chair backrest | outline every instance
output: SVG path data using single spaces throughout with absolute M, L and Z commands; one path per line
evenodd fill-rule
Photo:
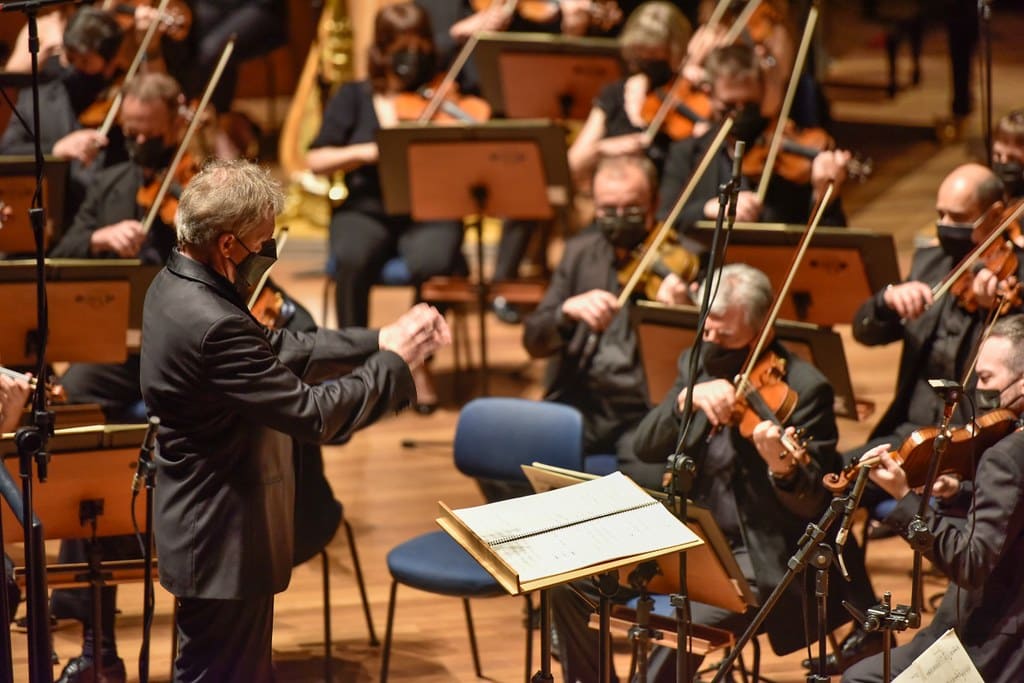
M 455 464 L 462 473 L 476 478 L 507 482 L 526 482 L 520 466 L 536 462 L 576 470 L 583 469 L 582 416 L 575 408 L 551 402 L 501 397 L 487 397 L 473 400 L 464 406 L 458 418 L 454 442 Z

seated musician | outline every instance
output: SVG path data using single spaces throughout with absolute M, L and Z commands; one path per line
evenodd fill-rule
M 719 123 L 730 113 L 737 114 L 731 136 L 704 176 L 681 214 L 677 227 L 685 231 L 701 220 L 712 220 L 717 216 L 719 187 L 730 180 L 735 140 L 744 140 L 748 151 L 756 144 L 764 145 L 765 134 L 770 135 L 774 124 L 770 116 L 762 112 L 763 77 L 757 53 L 749 46 L 738 44 L 712 50 L 705 63 L 710 89 L 713 123 Z M 806 223 L 814 204 L 824 193 L 829 180 L 835 180 L 837 194 L 846 175 L 845 167 L 851 157 L 847 151 L 821 151 L 810 161 L 809 180 L 772 175 L 763 204 L 755 191 L 761 169 L 753 169 L 758 173 L 749 175 L 749 166 L 744 170 L 737 212 L 737 221 Z M 670 145 L 661 183 L 659 217 L 667 216 L 673 198 L 677 197 L 712 141 L 716 130 L 712 129 L 700 137 L 681 140 Z M 839 199 L 832 199 L 822 220 L 822 225 L 845 225 L 845 219 Z
M 730 264 L 721 269 L 719 286 L 710 307 L 693 393 L 694 427 L 687 440 L 687 454 L 697 462 L 692 498 L 709 509 L 724 533 L 755 594 L 763 601 L 781 580 L 808 522 L 818 519 L 830 497 L 821 480 L 823 474 L 837 469 L 839 461 L 835 448 L 838 434 L 833 409 L 833 390 L 823 375 L 815 368 L 773 341 L 766 350 L 785 361 L 785 382 L 799 395 L 795 410 L 784 427 L 764 419 L 746 439 L 730 419 L 737 401 L 733 378 L 741 371 L 772 304 L 772 290 L 766 275 L 744 264 Z M 589 607 L 568 589 L 554 590 L 552 601 L 566 681 L 596 681 L 597 633 L 586 629 Z M 693 349 L 685 350 L 679 358 L 677 380 L 662 402 L 645 416 L 633 434 L 636 457 L 662 466 L 676 450 Z M 765 624 L 773 649 L 782 655 L 805 645 L 801 605 L 806 603 L 803 582 L 794 580 Z M 753 613 L 740 614 L 701 603 L 692 603 L 693 622 L 742 633 Z M 675 653 L 658 647 L 651 656 L 650 681 L 676 681 Z M 802 427 L 809 442 L 790 451 L 780 440 L 784 432 L 792 437 L 795 427 Z M 848 564 L 858 564 L 863 577 L 863 555 L 846 546 Z M 845 613 L 838 606 L 838 595 L 833 591 L 837 609 L 829 617 L 841 624 Z M 706 437 L 711 426 L 722 428 L 710 438 Z M 633 597 L 622 592 L 614 599 Z
M 1024 196 L 1024 109 L 1016 109 L 1001 117 L 994 130 L 992 146 L 992 157 L 993 169 L 1003 182 L 1007 199 L 1015 199 Z
M 680 67 L 692 29 L 684 15 L 672 3 L 655 0 L 640 5 L 628 18 L 618 40 L 621 52 L 630 74 L 624 79 L 608 84 L 597 97 L 587 119 L 568 152 L 570 168 L 576 181 L 588 180 L 599 157 L 646 152 L 660 170 L 671 138 L 660 132 L 648 149 L 643 133 L 650 122 L 644 118 L 648 101 L 660 103 Z M 653 111 L 649 111 L 647 119 L 653 118 Z
M 31 390 L 27 382 L 21 379 L 16 379 L 4 374 L 0 374 L 0 433 L 10 433 L 16 431 L 21 422 L 25 406 L 31 394 Z
M 1024 433 L 1018 428 L 978 456 L 967 520 L 944 517 L 944 506 L 925 508 L 925 521 L 935 537 L 923 553 L 951 582 L 931 623 L 916 633 L 910 643 L 892 650 L 892 675 L 897 675 L 948 629 L 953 628 L 984 681 L 991 683 L 1012 683 L 1024 678 L 1024 649 L 1020 648 L 1024 625 L 1024 574 L 1020 570 L 1024 546 Z M 980 346 L 976 368 L 976 406 L 979 414 L 1002 407 L 1019 419 L 1024 409 L 1024 316 L 1012 315 L 996 322 L 989 337 Z M 885 521 L 903 535 L 917 512 L 922 494 L 909 488 L 906 474 L 888 453 L 899 444 L 876 447 L 866 455 L 880 455 L 882 462 L 871 471 L 871 479 L 899 502 Z M 881 655 L 861 662 L 845 672 L 842 680 L 847 683 L 883 682 Z M 947 496 L 955 493 L 948 480 L 938 482 L 933 494 Z
M 73 162 L 67 216 L 73 216 L 97 170 L 124 160 L 126 156 L 119 132 L 112 132 L 112 144 L 94 128 L 84 127 L 78 118 L 107 90 L 115 77 L 117 65 L 116 58 L 123 36 L 121 28 L 110 14 L 91 7 L 82 7 L 69 19 L 63 34 L 63 53 L 51 55 L 39 64 L 43 81 L 40 86 L 40 129 L 42 150 L 56 158 Z M 13 116 L 0 140 L 0 154 L 23 155 L 35 153 L 33 135 Z M 32 121 L 33 110 L 31 89 L 23 89 L 18 94 L 17 110 L 26 121 Z
M 574 406 L 582 412 L 584 423 L 584 451 L 588 454 L 617 454 L 620 468 L 642 484 L 659 487 L 663 468 L 637 462 L 631 447 L 631 433 L 650 406 L 634 333 L 625 312 L 618 309 L 617 295 L 621 288 L 616 274 L 653 226 L 653 209 L 655 202 L 653 164 L 644 156 L 606 157 L 599 162 L 593 179 L 597 224 L 570 239 L 540 306 L 524 320 L 523 344 L 533 358 L 550 357 L 545 383 L 545 399 Z M 688 302 L 685 284 L 673 273 L 664 280 L 657 293 L 658 300 L 668 304 Z M 587 328 L 601 336 L 590 360 L 582 361 Z
M 936 302 L 933 291 L 974 246 L 973 223 L 987 214 L 999 215 L 1002 211 L 1003 184 L 991 170 L 979 164 L 960 165 L 947 175 L 939 187 L 936 200 L 938 246 L 919 247 L 914 253 L 909 276 L 905 282 L 888 285 L 862 304 L 853 321 L 853 336 L 859 343 L 872 346 L 903 342 L 893 401 L 872 432 L 868 446 L 884 442 L 898 445 L 917 428 L 938 424 L 945 403 L 928 385 L 929 378 L 962 378 L 997 291 L 1020 280 L 1022 273 L 1018 262 L 1018 272 L 1002 282 L 986 267 L 976 273 L 967 288 L 977 299 L 977 309 L 971 313 L 955 296 L 946 295 Z M 964 424 L 966 416 L 961 405 L 955 420 L 957 424 Z
M 415 221 L 409 216 L 388 215 L 384 209 L 378 165 L 378 148 L 374 138 L 378 129 L 396 126 L 401 117 L 415 119 L 429 101 L 417 93 L 436 76 L 435 53 L 429 16 L 412 1 L 383 7 L 376 15 L 373 42 L 369 50 L 369 80 L 344 83 L 326 107 L 321 128 L 306 157 L 311 171 L 321 174 L 344 172 L 348 195 L 344 203 L 333 211 L 330 227 L 330 250 L 336 262 L 336 313 L 339 327 L 366 326 L 369 320 L 369 293 L 385 262 L 396 254 L 404 260 L 416 285 L 433 276 L 466 272 L 461 250 L 463 224 L 457 220 Z M 437 405 L 437 396 L 426 372 L 417 372 L 417 410 L 430 413 Z

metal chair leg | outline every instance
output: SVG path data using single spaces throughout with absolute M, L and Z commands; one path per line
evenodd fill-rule
M 391 585 L 388 610 L 386 626 L 386 631 L 381 663 L 380 683 L 386 683 L 387 679 L 392 638 L 393 622 L 398 582 L 393 580 Z
M 365 584 L 352 529 L 347 519 L 342 519 L 345 530 L 361 599 L 365 618 L 369 634 L 369 642 L 371 646 L 375 647 L 380 645 L 380 641 L 376 635 L 373 623 L 368 597 L 366 591 Z
M 469 600 L 465 598 L 462 599 L 466 618 L 471 650 L 476 676 L 479 678 L 483 677 L 472 618 Z
M 330 576 L 329 559 L 326 550 L 322 548 L 320 552 L 322 567 L 323 613 L 324 635 L 324 679 L 326 683 L 331 683 L 333 679 L 332 636 L 331 623 Z
M 531 683 L 532 677 L 532 661 L 533 639 L 532 633 L 533 629 L 533 604 L 530 594 L 524 595 L 526 603 L 526 613 L 524 623 L 526 635 L 526 642 L 525 655 L 526 659 L 525 666 L 525 679 L 526 683 Z

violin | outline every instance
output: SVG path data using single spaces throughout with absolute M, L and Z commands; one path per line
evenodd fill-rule
M 255 298 L 255 302 L 250 306 L 250 311 L 259 323 L 271 330 L 283 329 L 294 314 L 295 308 L 293 304 L 285 298 L 284 293 L 269 282 L 258 293 Z
M 710 99 L 706 92 L 694 86 L 688 80 L 679 77 L 671 89 L 659 88 L 648 93 L 641 110 L 641 118 L 646 125 L 650 126 L 658 117 L 666 99 L 670 98 L 672 102 L 660 126 L 661 130 L 674 140 L 684 139 L 693 136 L 696 124 L 708 123 L 712 114 Z
M 192 23 L 192 12 L 186 3 L 181 0 L 170 0 L 166 8 L 160 14 L 157 20 L 160 29 L 167 37 L 176 42 L 184 40 L 190 32 Z M 102 9 L 112 12 L 123 30 L 127 31 L 135 28 L 135 15 L 138 8 L 143 6 L 152 7 L 152 3 L 141 0 L 114 2 L 109 0 L 103 3 Z
M 49 401 L 55 403 L 66 403 L 66 394 L 63 387 L 49 380 L 45 386 L 46 393 Z M 0 365 L 0 375 L 4 375 L 16 380 L 25 381 L 32 390 L 36 389 L 38 385 L 37 379 Z
M 158 196 L 160 188 L 164 181 L 166 174 L 171 174 L 171 188 L 165 192 L 158 209 L 158 214 L 162 222 L 168 226 L 173 226 L 175 216 L 178 206 L 178 200 L 181 191 L 199 170 L 198 162 L 187 151 L 182 157 L 177 166 L 154 175 L 150 182 L 140 187 L 136 194 L 136 203 L 148 213 L 152 210 Z
M 741 436 L 750 439 L 757 425 L 765 419 L 781 426 L 791 418 L 800 396 L 785 382 L 786 360 L 772 351 L 766 351 L 737 383 L 736 396 L 731 423 L 737 425 Z M 793 456 L 799 457 L 806 446 L 803 436 L 803 430 L 798 428 L 793 439 L 783 429 L 781 439 L 783 447 Z
M 995 275 L 1000 284 L 999 293 L 1002 297 L 1001 308 L 1006 309 L 1019 307 L 1022 303 L 1020 296 L 1020 283 L 1008 289 L 1005 285 L 1007 278 L 1017 275 L 1019 264 L 1014 243 L 1020 236 L 1020 227 L 1019 220 L 1013 217 L 1015 207 L 1011 206 L 1000 214 L 986 213 L 972 231 L 972 240 L 979 246 L 988 242 L 988 237 L 994 232 L 1005 234 L 1005 239 L 996 239 L 985 247 L 972 252 L 965 258 L 981 264 Z M 979 304 L 973 286 L 976 269 L 972 267 L 966 269 L 952 281 L 949 290 L 962 308 L 972 313 L 978 310 Z M 1005 228 L 997 225 L 1005 221 Z M 997 216 L 999 220 L 992 220 Z
M 536 24 L 547 24 L 555 20 L 560 14 L 560 4 L 558 0 L 512 0 L 517 14 L 526 21 Z M 590 21 L 590 25 L 602 31 L 607 31 L 611 29 L 621 21 L 623 17 L 622 12 L 616 0 L 590 0 L 587 10 Z M 509 0 L 472 0 L 471 4 L 474 11 L 478 12 L 490 8 L 496 1 L 500 4 L 504 4 Z
M 394 95 L 394 105 L 397 116 L 400 121 L 430 122 L 444 124 L 475 123 L 486 122 L 490 117 L 490 108 L 486 101 L 478 97 L 460 95 L 454 82 L 447 91 L 428 120 L 423 120 L 440 85 L 425 86 L 413 92 L 403 91 Z
M 772 172 L 776 175 L 796 184 L 807 185 L 811 180 L 813 159 L 822 152 L 835 149 L 834 141 L 823 128 L 798 129 L 790 119 L 785 125 L 782 139 Z M 746 150 L 743 160 L 742 169 L 744 175 L 750 177 L 761 176 L 764 171 L 770 151 L 769 146 L 763 138 Z M 866 180 L 873 171 L 873 162 L 869 159 L 851 158 L 846 167 L 848 177 L 860 181 Z
M 1014 430 L 1018 418 L 1011 410 L 998 409 L 984 415 L 970 424 L 951 431 L 949 443 L 938 467 L 938 474 L 952 474 L 963 480 L 973 478 L 977 457 Z M 904 440 L 899 449 L 888 454 L 901 466 L 907 476 L 907 483 L 912 489 L 925 485 L 935 440 L 939 434 L 939 427 L 929 426 L 914 431 Z M 823 485 L 835 494 L 844 491 L 862 468 L 874 466 L 879 460 L 870 458 L 853 462 L 839 472 L 823 475 Z
M 673 273 L 684 282 L 692 282 L 698 274 L 700 265 L 699 257 L 683 247 L 679 244 L 678 237 L 674 230 L 670 230 L 667 236 L 656 249 L 657 255 L 649 267 L 640 276 L 636 286 L 640 287 L 649 300 L 656 300 L 658 291 L 664 279 Z M 643 243 L 632 251 L 627 261 L 617 272 L 618 283 L 624 286 L 630 281 L 639 265 L 643 256 L 650 248 L 658 231 L 652 230 Z

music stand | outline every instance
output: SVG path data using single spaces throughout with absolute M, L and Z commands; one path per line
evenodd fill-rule
M 636 334 L 650 399 L 655 404 L 660 402 L 673 385 L 676 374 L 679 355 L 683 349 L 692 348 L 700 309 L 692 306 L 670 306 L 642 301 L 631 307 L 630 320 Z M 837 415 L 856 420 L 858 416 L 856 403 L 841 337 L 830 329 L 806 323 L 778 320 L 775 326 L 775 337 L 792 353 L 818 367 L 834 389 L 834 409 Z
M 142 264 L 137 260 L 94 260 L 48 259 L 46 263 L 46 285 L 51 310 L 59 312 L 50 321 L 49 357 L 54 361 L 111 363 L 124 362 L 129 350 L 129 329 L 136 339 L 142 318 L 142 307 L 146 289 L 160 267 Z M 28 365 L 35 362 L 37 332 L 33 309 L 36 277 L 32 261 L 0 261 L 0 297 L 8 303 L 4 324 L 0 331 L 0 361 L 8 365 Z
M 829 327 L 836 324 L 851 324 L 860 305 L 888 284 L 901 281 L 893 236 L 864 230 L 819 227 L 812 238 L 805 257 L 797 271 L 788 299 L 783 304 L 779 314 L 781 318 Z M 731 235 L 726 256 L 726 263 L 746 263 L 765 273 L 776 290 L 783 281 L 797 245 L 807 227 L 802 225 L 736 223 Z M 710 244 L 714 231 L 712 222 L 700 221 L 688 235 L 705 244 Z
M 406 125 L 378 131 L 379 165 L 385 206 L 389 214 L 411 215 L 414 220 L 460 220 L 470 215 L 477 240 L 477 301 L 479 317 L 482 393 L 488 395 L 486 344 L 486 317 L 488 285 L 484 270 L 482 225 L 484 214 L 512 219 L 550 219 L 567 210 L 571 202 L 571 187 L 563 128 L 546 121 L 518 121 L 458 126 Z
M 588 116 L 595 98 L 605 85 L 623 77 L 624 69 L 617 41 L 605 38 L 580 38 L 538 33 L 482 33 L 474 52 L 474 58 L 480 77 L 481 90 L 495 117 L 514 118 L 539 118 L 583 120 Z
M 35 189 L 35 159 L 30 156 L 0 156 L 0 201 L 12 208 L 13 213 L 0 230 L 0 254 L 31 254 L 35 249 L 34 238 L 28 217 Z M 64 206 L 69 170 L 69 162 L 46 156 L 44 163 L 43 184 L 43 205 L 46 209 L 45 241 L 44 248 L 48 249 L 61 236 L 63 229 Z

